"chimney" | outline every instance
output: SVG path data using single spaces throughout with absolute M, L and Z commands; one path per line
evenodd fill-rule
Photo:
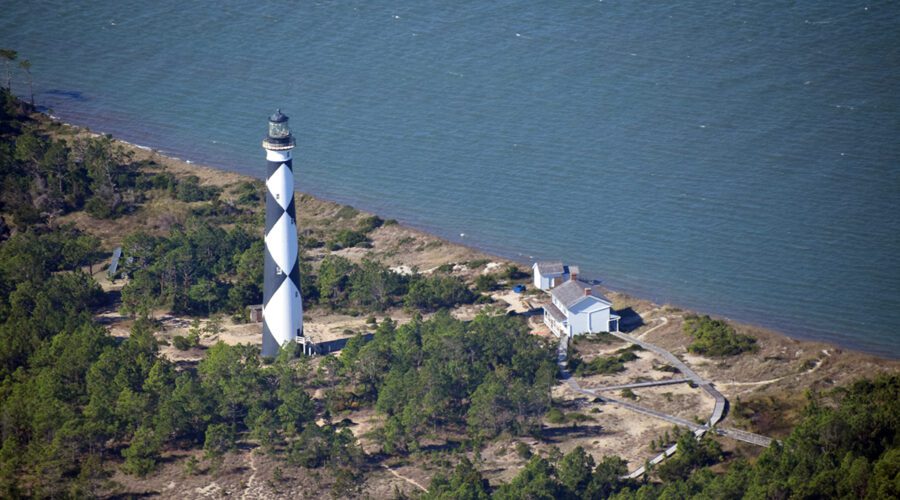
M 589 287 L 585 287 L 584 290 L 584 295 L 586 296 L 590 296 L 592 291 L 593 290 Z
M 573 281 L 577 280 L 580 270 L 578 266 L 569 266 L 570 280 Z

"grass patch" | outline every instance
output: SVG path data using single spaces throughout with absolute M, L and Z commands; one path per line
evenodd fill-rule
M 359 211 L 353 207 L 348 205 L 344 205 L 337 212 L 335 217 L 339 219 L 351 219 L 356 217 L 359 213 Z
M 575 369 L 576 376 L 588 376 L 598 374 L 614 374 L 625 370 L 625 363 L 639 359 L 634 350 L 643 350 L 639 346 L 633 345 L 619 350 L 614 355 L 608 356 L 599 356 L 588 362 L 580 362 Z

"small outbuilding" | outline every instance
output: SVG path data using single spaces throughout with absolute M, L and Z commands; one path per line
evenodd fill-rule
M 611 302 L 599 291 L 597 287 L 577 279 L 573 279 L 551 289 L 551 303 L 544 307 L 544 322 L 556 336 L 566 335 L 570 337 L 582 334 L 618 331 L 620 317 L 612 313 Z
M 547 291 L 568 281 L 576 279 L 579 272 L 578 266 L 568 266 L 558 262 L 535 262 L 533 265 L 533 274 L 534 286 L 542 290 Z
M 259 323 L 263 321 L 263 307 L 260 303 L 260 305 L 254 305 L 248 306 L 249 314 L 250 321 L 254 323 Z

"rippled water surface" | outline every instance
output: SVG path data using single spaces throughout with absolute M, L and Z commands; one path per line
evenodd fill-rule
M 893 2 L 621 2 L 617 1 L 419 2 L 49 1 L 7 2 L 0 12 L 0 46 L 15 48 L 33 62 L 36 99 L 59 117 L 185 158 L 260 177 L 266 165 L 259 145 L 267 117 L 277 105 L 290 115 L 299 146 L 294 155 L 299 189 L 393 217 L 441 235 L 512 257 L 565 259 L 618 289 L 778 329 L 794 336 L 819 339 L 900 358 L 900 209 L 900 5 Z M 20 77 L 13 82 L 20 95 L 27 88 Z

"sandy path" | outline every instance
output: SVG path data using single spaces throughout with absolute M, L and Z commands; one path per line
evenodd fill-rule
M 396 477 L 405 481 L 415 486 L 424 492 L 428 492 L 427 488 L 426 488 L 416 481 L 400 474 L 385 464 L 382 464 L 383 467 Z
M 253 491 L 253 484 L 256 478 L 257 473 L 257 469 L 255 461 L 255 455 L 251 449 L 249 463 L 252 473 L 249 478 L 247 482 L 246 488 L 242 495 L 242 499 L 245 500 L 247 499 L 249 494 Z
M 644 337 L 661 327 L 666 325 L 669 321 L 668 317 L 663 316 L 663 317 L 658 318 L 661 322 L 657 325 L 649 329 L 640 335 L 635 338 L 643 341 Z
M 719 385 L 734 387 L 743 386 L 756 386 L 772 384 L 790 377 L 800 376 L 810 374 L 814 372 L 820 368 L 824 362 L 824 358 L 817 360 L 814 366 L 807 370 L 796 374 L 792 374 L 766 380 L 751 382 L 731 382 L 719 383 Z M 830 357 L 830 353 L 829 353 L 827 349 L 821 351 L 826 357 Z

